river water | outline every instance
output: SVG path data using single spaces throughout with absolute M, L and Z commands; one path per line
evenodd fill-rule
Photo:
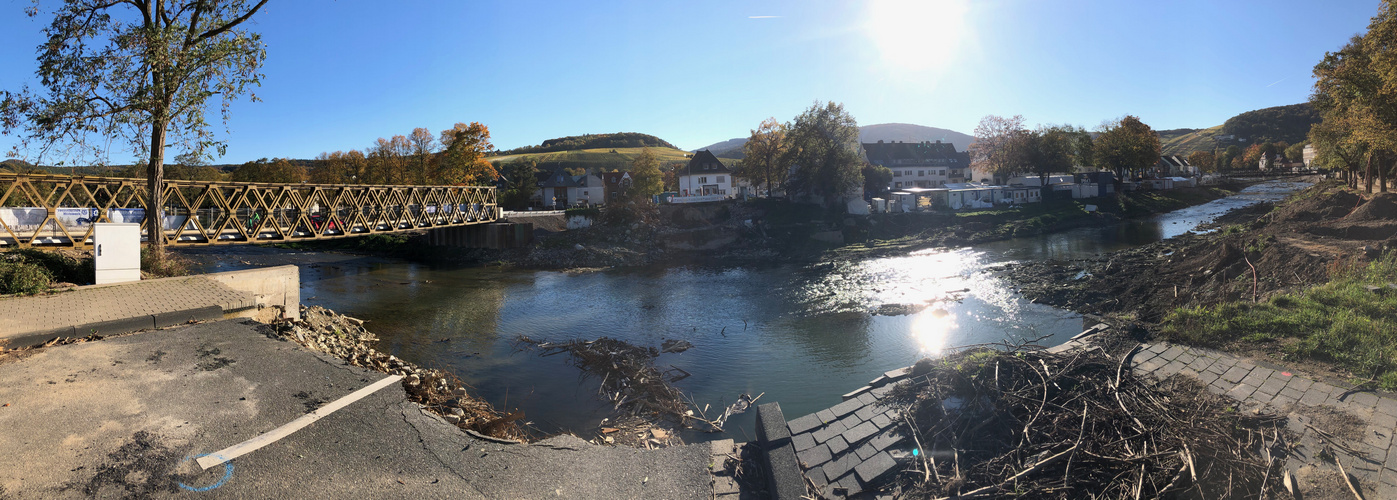
M 1084 257 L 1174 237 L 1231 210 L 1262 201 L 1275 201 L 1307 184 L 1274 182 L 1252 186 L 1235 196 L 1142 220 L 955 249 L 939 249 L 857 262 L 749 267 L 696 266 L 578 273 L 442 267 L 390 259 L 253 247 L 186 250 L 210 272 L 290 263 L 301 266 L 302 301 L 368 320 L 367 327 L 382 339 L 381 349 L 421 365 L 452 370 L 498 408 L 524 411 L 527 419 L 540 433 L 573 432 L 584 434 L 611 410 L 596 394 L 600 381 L 582 376 L 564 355 L 541 357 L 517 345 L 519 335 L 550 341 L 610 337 L 657 348 L 665 338 L 690 341 L 695 347 L 685 352 L 661 354 L 656 364 L 665 370 L 674 366 L 692 375 L 675 383 L 698 403 L 720 409 L 742 394 L 765 394 L 758 403 L 777 401 L 790 419 L 839 403 L 840 396 L 884 372 L 960 345 L 1038 339 L 1041 345 L 1057 345 L 1084 329 L 1081 317 L 1069 311 L 1027 302 L 984 269 L 1000 264 L 1031 259 Z M 753 411 L 730 420 L 727 435 L 688 435 L 689 440 L 725 438 L 753 440 Z

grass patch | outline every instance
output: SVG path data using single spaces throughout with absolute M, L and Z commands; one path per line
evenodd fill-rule
M 1388 283 L 1397 282 L 1397 253 L 1391 253 L 1366 265 L 1338 269 L 1329 283 L 1300 292 L 1276 296 L 1263 303 L 1234 302 L 1177 309 L 1165 317 L 1161 332 L 1171 340 L 1197 345 L 1220 345 L 1238 342 L 1268 342 L 1289 339 L 1282 347 L 1285 356 L 1331 362 L 1363 377 L 1374 376 L 1384 390 L 1397 390 L 1397 289 L 1387 288 Z M 1369 289 L 1370 284 L 1383 287 L 1375 291 Z
M 88 284 L 92 282 L 95 272 L 92 258 L 77 259 L 61 253 L 29 248 L 8 251 L 0 255 L 0 294 L 35 294 L 47 291 L 56 283 Z

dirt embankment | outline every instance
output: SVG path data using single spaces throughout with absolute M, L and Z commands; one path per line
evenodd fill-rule
M 1143 321 L 1156 322 L 1174 308 L 1225 301 L 1256 300 L 1326 282 L 1334 270 L 1380 256 L 1384 250 L 1397 248 L 1397 193 L 1386 193 L 1365 197 L 1347 190 L 1337 183 L 1321 183 L 1278 205 L 1263 204 L 1226 215 L 1213 225 L 1219 230 L 1206 235 L 1188 235 L 1141 247 L 1077 261 L 1047 261 L 1007 266 L 1003 275 L 1031 300 L 1093 314 L 1110 313 L 1133 314 Z

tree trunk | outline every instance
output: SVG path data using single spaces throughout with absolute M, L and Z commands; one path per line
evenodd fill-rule
M 147 218 L 147 227 L 148 245 L 152 253 L 152 258 L 160 258 L 164 255 L 163 212 L 163 156 L 166 139 L 166 128 L 167 124 L 163 116 L 158 116 L 152 127 L 150 147 L 150 157 L 148 167 L 148 178 L 149 196 L 146 214 Z
M 1373 156 L 1371 153 L 1367 155 L 1364 175 L 1365 193 L 1372 194 L 1373 178 Z
M 1385 164 L 1386 156 L 1388 155 L 1380 153 L 1378 161 L 1379 192 L 1383 193 L 1387 192 L 1387 167 Z

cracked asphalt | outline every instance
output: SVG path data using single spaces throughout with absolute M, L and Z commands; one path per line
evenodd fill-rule
M 191 458 L 236 444 L 273 429 L 384 376 L 261 334 L 256 324 L 240 320 L 226 320 L 43 349 L 25 355 L 0 357 L 0 454 L 0 498 L 171 497 L 190 495 L 236 498 L 319 497 L 522 498 L 709 498 L 712 493 L 708 444 L 650 450 L 596 446 L 574 437 L 560 436 L 532 444 L 505 444 L 473 438 L 407 399 L 400 385 L 391 385 L 280 440 L 224 465 L 200 472 Z

